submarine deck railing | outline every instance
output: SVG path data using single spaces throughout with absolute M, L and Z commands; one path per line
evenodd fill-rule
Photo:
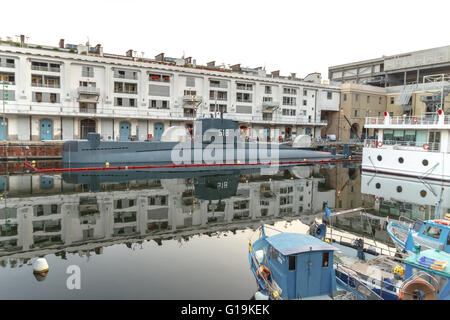
M 129 166 L 120 166 L 112 167 L 108 166 L 100 167 L 66 168 L 42 169 L 38 169 L 32 165 L 25 158 L 25 166 L 37 173 L 49 173 L 70 172 L 93 171 L 122 170 L 154 169 L 164 169 L 181 168 L 222 167 L 245 166 L 266 166 L 275 165 L 316 164 L 327 163 L 350 162 L 357 162 L 361 161 L 361 158 L 352 158 L 350 159 L 337 159 L 315 160 L 289 161 L 271 162 L 263 163 L 265 162 L 251 163 L 234 163 L 212 164 L 192 164 L 158 165 Z

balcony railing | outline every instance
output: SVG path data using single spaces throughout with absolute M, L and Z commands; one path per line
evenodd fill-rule
M 210 83 L 210 87 L 213 88 L 223 88 L 227 89 L 228 87 L 228 85 L 226 84 L 222 84 Z
M 80 105 L 79 110 L 79 112 L 82 113 L 95 113 L 93 114 L 97 113 L 97 108 L 95 107 L 81 107 Z
M 163 82 L 168 83 L 170 82 L 170 78 L 168 77 L 151 77 L 150 75 L 149 80 L 149 81 L 158 82 Z
M 114 90 L 115 93 L 119 93 L 130 94 L 137 94 L 137 90 Z
M 59 67 L 55 67 L 43 66 L 31 65 L 31 69 L 34 70 L 43 71 L 56 72 L 60 72 L 60 68 Z
M 53 88 L 60 88 L 60 84 L 44 83 L 40 83 L 32 82 L 31 86 L 36 87 Z
M 15 68 L 15 64 L 14 63 L 0 62 L 0 67 L 13 68 Z
M 366 117 L 365 124 L 368 125 L 372 124 L 385 125 L 425 125 L 446 124 L 450 124 L 450 116 L 444 116 L 443 123 L 439 123 L 439 116 L 434 113 L 431 115 L 426 115 L 422 117 L 412 116 L 399 116 L 391 117 L 389 122 L 387 122 L 385 117 Z
M 183 97 L 183 101 L 187 101 L 198 102 L 202 101 L 202 97 L 201 96 L 193 95 L 184 95 Z
M 117 73 L 113 75 L 115 76 L 113 77 L 117 78 L 126 79 L 137 80 L 137 75 L 133 75 L 119 74 Z
M 100 95 L 100 88 L 92 87 L 78 87 L 77 91 L 79 95 L 80 94 L 87 94 L 96 95 Z
M 252 87 L 250 88 L 242 86 L 237 86 L 236 90 L 237 89 L 238 90 L 253 91 L 253 88 Z
M 387 140 L 382 141 L 373 139 L 364 139 L 364 147 L 369 148 L 382 148 L 385 146 L 391 146 L 397 149 L 404 149 L 408 150 L 409 149 L 413 150 L 420 149 L 420 151 L 439 152 L 440 148 L 440 143 L 434 142 L 425 142 L 409 141 Z
M 277 101 L 263 101 L 262 103 L 262 107 L 265 108 L 274 108 L 279 106 L 281 104 Z

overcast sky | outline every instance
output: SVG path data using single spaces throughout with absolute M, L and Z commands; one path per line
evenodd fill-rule
M 450 45 L 448 13 L 450 8 L 450 1 L 382 0 L 365 1 L 341 0 L 322 1 L 258 0 L 161 0 L 157 1 L 123 0 L 30 1 L 14 0 L 10 16 L 3 12 L 0 33 L 1 38 L 23 34 L 29 37 L 29 42 L 37 44 L 58 45 L 59 39 L 64 38 L 67 43 L 77 44 L 84 43 L 89 39 L 91 45 L 102 44 L 106 53 L 124 54 L 130 48 L 147 57 L 152 57 L 162 52 L 171 57 L 191 56 L 201 64 L 214 60 L 219 64 L 224 63 L 252 67 L 265 66 L 267 71 L 281 70 L 282 76 L 294 71 L 301 78 L 312 72 L 321 72 L 324 79 L 328 78 L 328 66 L 410 51 Z

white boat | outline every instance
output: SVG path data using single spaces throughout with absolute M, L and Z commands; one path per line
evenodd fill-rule
M 450 182 L 450 166 L 444 164 L 450 163 L 450 116 L 444 114 L 443 109 L 439 109 L 435 113 L 427 113 L 420 117 L 414 116 L 405 116 L 391 117 L 386 111 L 383 117 L 366 117 L 365 128 L 378 130 L 378 138 L 365 140 L 363 151 L 362 166 L 362 171 L 388 174 L 406 177 L 414 177 L 427 180 Z

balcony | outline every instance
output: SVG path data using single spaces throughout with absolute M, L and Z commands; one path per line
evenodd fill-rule
M 15 64 L 14 63 L 0 62 L 0 67 L 11 68 L 15 68 Z
M 222 88 L 227 89 L 228 87 L 229 86 L 225 83 L 226 84 L 218 83 L 220 84 L 214 83 L 210 83 L 210 87 L 213 88 Z
M 202 97 L 201 96 L 193 95 L 184 95 L 183 97 L 183 101 L 186 102 L 200 102 L 202 101 Z
M 34 87 L 52 88 L 60 88 L 60 84 L 58 83 L 46 83 L 32 82 L 31 86 Z
M 137 94 L 137 90 L 115 90 L 114 93 L 130 94 Z
M 121 74 L 115 73 L 114 76 L 115 78 L 128 79 L 133 80 L 137 80 L 137 75 L 135 75 L 129 74 L 131 75 Z
M 168 76 L 158 76 L 153 75 L 149 76 L 149 81 L 158 82 L 162 82 L 169 83 L 170 81 L 170 77 Z
M 264 101 L 262 102 L 263 112 L 268 111 L 272 112 L 273 111 L 280 106 L 280 103 L 276 101 Z
M 31 69 L 34 70 L 41 71 L 56 72 L 60 72 L 60 68 L 59 67 L 55 67 L 43 66 L 31 65 Z
M 79 110 L 80 113 L 90 113 L 95 114 L 97 111 L 96 104 L 90 103 L 80 103 Z
M 91 95 L 100 95 L 100 88 L 92 87 L 78 87 L 77 90 L 78 95 L 82 94 Z

